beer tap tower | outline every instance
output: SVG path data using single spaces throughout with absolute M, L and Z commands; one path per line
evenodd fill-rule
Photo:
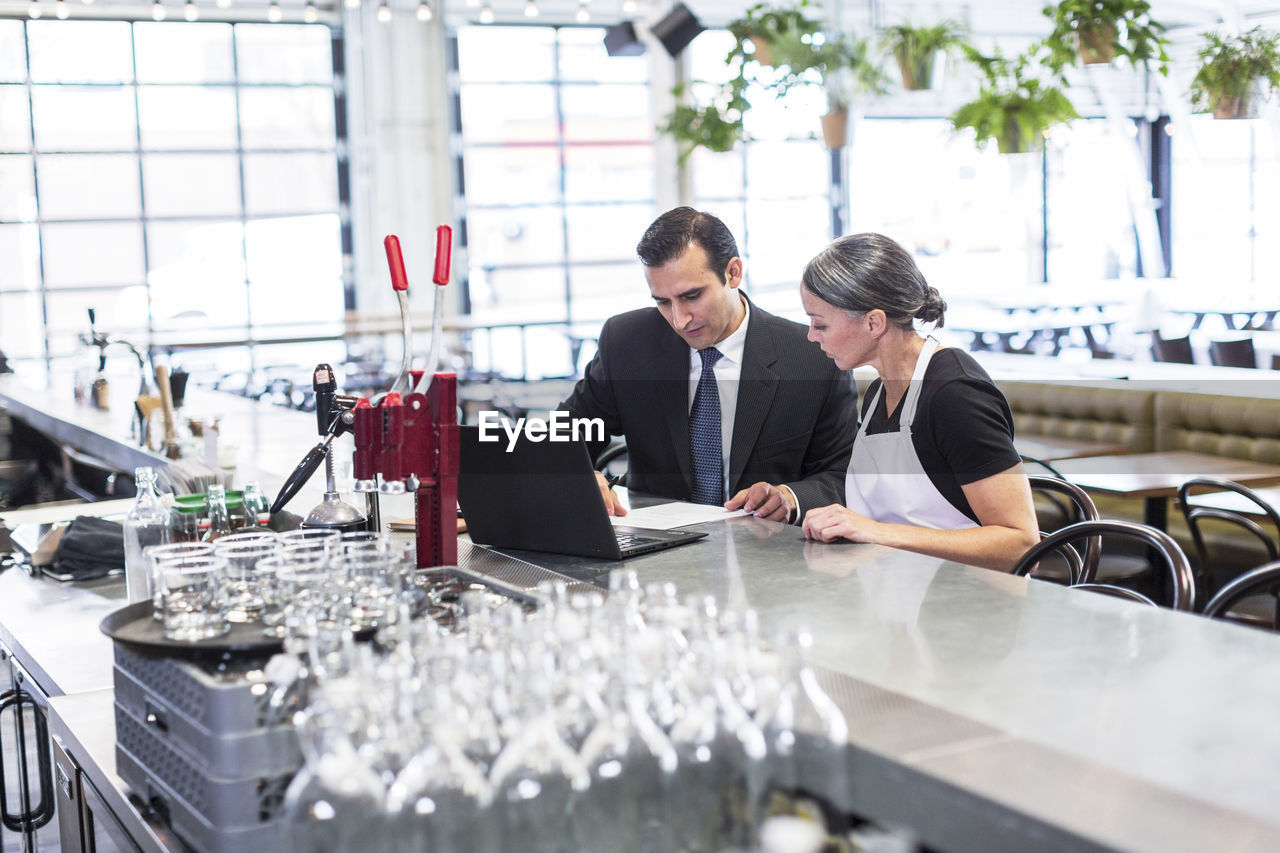
M 366 493 L 376 504 L 378 494 L 414 493 L 418 568 L 457 565 L 457 530 L 456 513 L 459 442 L 457 415 L 457 376 L 451 372 L 438 372 L 442 339 L 443 297 L 450 273 L 451 228 L 438 226 L 434 274 L 435 293 L 431 348 L 425 372 L 410 370 L 411 334 L 407 297 L 408 283 L 398 237 L 389 234 L 384 241 L 392 283 L 400 304 L 405 352 L 401 375 L 376 405 L 366 398 L 358 400 L 353 411 L 355 442 L 354 468 L 355 490 Z
M 415 492 L 417 567 L 453 566 L 457 564 L 457 530 L 456 513 L 459 440 L 457 417 L 457 378 L 453 372 L 438 372 L 443 330 L 444 289 L 450 276 L 451 228 L 438 226 L 433 280 L 436 286 L 431 347 L 426 371 L 411 371 L 412 333 L 407 297 L 408 283 L 398 237 L 389 234 L 384 240 L 393 286 L 400 304 L 404 350 L 401 372 L 389 391 L 373 402 L 364 397 L 354 400 L 334 395 L 333 384 L 317 384 L 318 417 L 324 439 L 301 461 L 286 481 L 270 510 L 277 513 L 299 490 L 331 452 L 332 440 L 348 431 L 354 431 L 355 447 L 353 470 L 356 491 L 366 494 L 368 528 L 381 529 L 378 496 Z M 334 493 L 330 471 L 330 492 Z

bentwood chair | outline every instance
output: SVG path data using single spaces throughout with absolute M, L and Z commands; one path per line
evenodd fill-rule
M 1209 350 L 1210 360 L 1213 365 L 1243 368 L 1256 368 L 1257 364 L 1255 346 L 1252 338 L 1245 338 L 1237 340 L 1211 341 Z
M 1063 523 L 1069 524 L 1081 521 L 1099 520 L 1100 516 L 1093 501 L 1083 489 L 1060 477 L 1028 476 L 1033 495 L 1045 497 L 1055 508 L 1053 514 L 1061 517 L 1052 519 L 1053 527 L 1060 528 Z M 1071 559 L 1066 550 L 1058 551 L 1067 562 L 1067 572 L 1064 577 L 1060 565 L 1051 561 L 1044 561 L 1031 572 L 1033 577 L 1068 585 L 1092 582 L 1098 570 L 1101 548 L 1101 536 L 1093 536 L 1088 538 L 1078 566 Z M 1042 540 L 1050 535 L 1045 529 L 1044 519 L 1040 518 Z
M 1028 476 L 1036 502 L 1037 519 L 1042 535 L 1074 522 L 1097 519 L 1101 517 L 1089 495 L 1066 479 L 1057 469 L 1048 462 L 1023 455 L 1024 468 L 1030 465 L 1041 467 L 1066 487 L 1056 484 L 1048 477 Z M 1134 553 L 1122 553 L 1113 549 L 1110 553 L 1102 554 L 1101 541 L 1091 540 L 1082 556 L 1088 568 L 1086 577 L 1072 579 L 1057 559 L 1043 563 L 1033 572 L 1036 578 L 1063 584 L 1096 581 L 1113 585 L 1127 586 L 1142 585 L 1143 577 L 1150 572 L 1149 561 L 1136 548 Z
M 1193 352 L 1189 336 L 1179 338 L 1167 339 L 1161 338 L 1158 331 L 1152 331 L 1152 356 L 1155 361 L 1162 362 L 1186 364 L 1194 364 Z
M 1027 551 L 1011 571 L 1014 575 L 1026 575 L 1047 553 L 1056 552 L 1066 555 L 1072 548 L 1071 543 L 1096 536 L 1138 540 L 1152 555 L 1155 568 L 1168 574 L 1170 597 L 1168 605 L 1176 610 L 1191 611 L 1195 602 L 1195 580 L 1189 563 L 1183 551 L 1168 534 L 1143 524 L 1118 520 L 1089 520 L 1070 525 L 1050 535 Z
M 1280 629 L 1280 561 L 1272 561 L 1239 576 L 1222 588 L 1204 607 L 1204 615 L 1211 618 L 1219 618 L 1274 630 Z M 1242 620 L 1235 617 L 1234 610 L 1243 600 L 1267 594 L 1272 604 L 1271 619 L 1265 622 L 1254 619 Z
M 1185 481 L 1178 490 L 1178 500 L 1194 545 L 1196 556 L 1197 587 L 1205 600 L 1228 584 L 1239 572 L 1229 567 L 1232 561 L 1237 566 L 1246 560 L 1256 563 L 1280 561 L 1280 513 L 1251 489 L 1233 482 L 1214 478 L 1201 477 Z M 1231 492 L 1242 497 L 1254 507 L 1252 513 L 1261 516 L 1275 532 L 1275 538 L 1258 522 L 1246 515 L 1220 508 L 1193 505 L 1190 499 L 1192 492 Z M 1272 601 L 1241 603 L 1240 612 L 1234 615 L 1240 621 L 1272 621 Z M 1238 552 L 1235 561 L 1224 559 L 1228 550 Z

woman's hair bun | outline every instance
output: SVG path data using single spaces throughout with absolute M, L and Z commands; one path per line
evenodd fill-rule
M 947 305 L 936 288 L 932 286 L 926 286 L 922 304 L 915 314 L 915 318 L 926 323 L 932 323 L 941 328 L 944 324 L 944 316 Z

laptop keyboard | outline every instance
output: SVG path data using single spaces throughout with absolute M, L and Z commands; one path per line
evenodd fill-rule
M 652 543 L 662 540 L 652 537 L 637 536 L 629 533 L 615 532 L 617 543 L 620 549 L 627 549 Z

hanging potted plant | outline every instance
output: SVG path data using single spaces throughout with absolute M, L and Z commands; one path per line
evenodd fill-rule
M 1127 57 L 1136 67 L 1157 59 L 1159 72 L 1166 75 L 1169 59 L 1166 50 L 1168 42 L 1164 36 L 1165 26 L 1151 18 L 1149 0 L 1061 0 L 1057 4 L 1045 6 L 1042 13 L 1053 21 L 1054 29 L 1046 40 L 1050 52 L 1049 63 L 1057 71 L 1079 60 L 1083 65 L 1109 63 L 1117 56 Z
M 989 57 L 966 45 L 965 54 L 980 70 L 985 78 L 977 98 L 956 110 L 950 118 L 955 131 L 970 129 L 974 131 L 979 149 L 994 139 L 1001 154 L 1022 153 L 1041 150 L 1045 132 L 1055 125 L 1069 122 L 1079 117 L 1071 101 L 1058 87 L 1031 74 L 1032 52 L 1021 54 L 1012 60 L 1006 59 L 997 51 Z
M 1192 104 L 1198 109 L 1211 111 L 1216 119 L 1256 117 L 1256 101 L 1261 80 L 1266 80 L 1272 89 L 1280 87 L 1280 49 L 1276 46 L 1280 37 L 1256 28 L 1235 36 L 1223 37 L 1214 32 L 1204 34 L 1205 43 L 1197 53 L 1201 64 L 1191 83 Z
M 728 152 L 745 136 L 745 114 L 750 105 L 744 94 L 748 82 L 741 74 L 718 90 L 709 103 L 700 106 L 689 103 L 686 98 L 687 87 L 681 84 L 672 90 L 677 100 L 674 110 L 658 128 L 660 132 L 668 133 L 676 140 L 679 151 L 678 162 L 683 166 L 696 148 L 703 147 L 714 152 Z
M 763 2 L 750 6 L 743 17 L 730 22 L 726 27 L 736 39 L 739 51 L 744 42 L 750 42 L 754 48 L 751 54 L 741 53 L 745 57 L 769 66 L 778 64 L 774 46 L 779 40 L 798 39 L 803 36 L 811 36 L 820 30 L 820 23 L 805 16 L 805 11 L 809 6 L 808 0 L 802 0 L 793 6 L 775 7 Z
M 900 70 L 904 89 L 913 91 L 931 89 L 933 84 L 933 72 L 937 54 L 941 52 L 948 52 L 964 43 L 964 30 L 953 21 L 945 20 L 931 27 L 915 27 L 905 24 L 890 26 L 884 32 L 883 45 L 894 57 Z
M 785 72 L 773 85 L 779 97 L 795 86 L 820 85 L 827 99 L 828 111 L 821 120 L 824 141 L 833 151 L 846 145 L 849 107 L 859 94 L 884 94 L 887 90 L 887 76 L 872 59 L 868 41 L 847 36 L 820 33 L 810 36 L 780 39 L 775 42 L 775 53 L 778 65 Z

